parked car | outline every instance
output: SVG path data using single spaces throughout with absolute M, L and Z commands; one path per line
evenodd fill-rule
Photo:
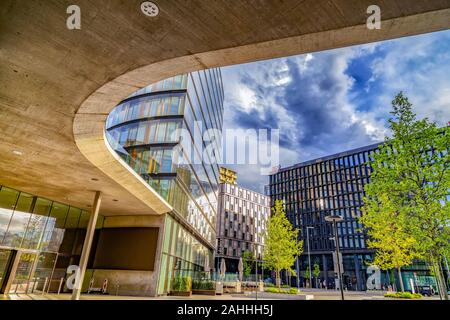
M 419 293 L 425 296 L 431 296 L 435 295 L 435 291 L 433 287 L 429 285 L 425 285 L 423 286 L 419 286 L 418 289 Z

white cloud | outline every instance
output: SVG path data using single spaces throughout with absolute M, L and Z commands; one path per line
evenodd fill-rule
M 386 127 L 386 120 L 389 114 L 393 97 L 400 91 L 404 91 L 412 102 L 419 117 L 428 117 L 442 125 L 450 121 L 450 32 L 438 33 L 334 50 L 320 53 L 308 54 L 224 68 L 223 72 L 225 89 L 225 128 L 257 128 L 266 127 L 279 128 L 284 145 L 280 149 L 280 162 L 283 167 L 307 160 L 381 141 L 389 133 Z M 266 183 L 266 178 L 256 173 L 257 167 L 245 169 L 239 168 L 240 181 L 248 187 L 262 183 Z M 348 68 L 351 62 L 356 60 L 367 64 L 370 79 L 364 83 L 348 74 Z

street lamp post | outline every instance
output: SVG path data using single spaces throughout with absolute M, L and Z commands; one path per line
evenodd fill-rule
M 296 262 L 297 280 L 296 278 L 297 286 L 298 291 L 300 289 L 299 282 L 300 273 L 299 270 L 299 256 L 297 253 Z M 297 248 L 298 246 L 298 238 L 297 240 Z
M 258 300 L 258 292 L 259 288 L 258 275 L 258 250 L 256 250 L 256 267 L 255 265 L 256 272 L 255 276 L 256 278 L 256 286 L 255 299 Z
M 337 223 L 343 221 L 343 220 L 342 216 L 336 215 L 331 215 L 324 217 L 327 222 L 333 223 L 334 235 L 335 235 L 334 239 L 335 241 L 336 255 L 338 271 L 338 276 L 339 284 L 341 295 L 341 300 L 344 300 L 344 296 L 342 279 L 341 268 L 340 260 L 338 231 L 337 227 Z
M 309 226 L 307 226 L 306 229 L 307 236 L 308 248 L 308 256 L 309 274 L 309 284 L 311 288 L 312 286 L 312 276 L 311 263 L 310 248 L 309 233 L 309 229 L 314 229 L 313 227 Z

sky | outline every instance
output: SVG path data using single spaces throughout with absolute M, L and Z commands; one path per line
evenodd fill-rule
M 280 140 L 279 163 L 282 167 L 383 141 L 390 133 L 387 127 L 391 102 L 398 92 L 403 91 L 412 103 L 418 118 L 426 117 L 442 126 L 450 122 L 450 30 L 332 50 L 226 67 L 222 68 L 225 95 L 224 108 L 224 129 L 279 129 Z M 226 165 L 238 171 L 238 184 L 262 193 L 269 177 L 261 174 L 259 165 Z

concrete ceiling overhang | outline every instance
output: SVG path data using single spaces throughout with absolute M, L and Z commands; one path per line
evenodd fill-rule
M 101 212 L 105 215 L 134 215 L 163 213 L 171 208 L 141 178 L 120 161 L 104 139 L 104 123 L 108 113 L 124 98 L 137 89 L 156 81 L 184 72 L 341 47 L 448 29 L 450 25 L 450 0 L 397 1 L 349 0 L 309 1 L 277 1 L 217 0 L 156 1 L 161 9 L 157 18 L 146 17 L 140 11 L 140 1 L 87 1 L 53 1 L 7 0 L 0 3 L 0 183 L 18 189 L 86 209 L 92 201 L 94 189 L 104 193 Z M 381 30 L 366 29 L 367 7 L 373 4 L 380 5 L 383 20 Z M 67 30 L 66 25 L 66 8 L 73 3 L 81 7 L 81 30 Z

